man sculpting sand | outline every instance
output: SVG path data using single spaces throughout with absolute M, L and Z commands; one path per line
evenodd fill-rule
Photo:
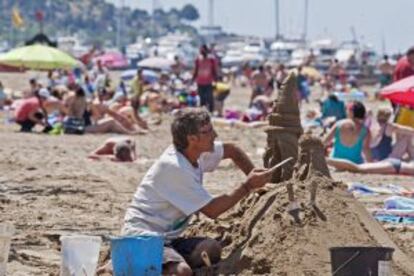
M 173 145 L 167 148 L 161 156 L 152 166 L 142 180 L 126 213 L 122 234 L 130 236 L 152 233 L 165 236 L 165 245 L 163 259 L 163 274 L 170 275 L 192 275 L 194 269 L 205 266 L 200 253 L 205 251 L 213 264 L 221 259 L 221 247 L 217 241 L 207 238 L 180 238 L 181 233 L 186 229 L 191 215 L 201 212 L 208 217 L 214 219 L 229 209 L 255 189 L 260 188 L 270 181 L 271 172 L 260 169 L 255 169 L 247 155 L 235 145 L 229 143 L 215 142 L 217 135 L 211 123 L 209 114 L 206 110 L 198 108 L 193 109 L 189 108 L 178 111 L 171 126 L 171 131 L 173 138 Z M 247 176 L 247 180 L 225 195 L 213 196 L 203 187 L 203 173 L 213 171 L 222 159 L 231 159 Z

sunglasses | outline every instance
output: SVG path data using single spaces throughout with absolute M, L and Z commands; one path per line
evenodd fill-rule
M 212 126 L 208 129 L 204 130 L 199 130 L 198 134 L 210 134 L 214 132 L 214 128 Z

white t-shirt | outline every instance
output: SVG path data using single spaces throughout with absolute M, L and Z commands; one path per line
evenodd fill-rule
M 176 238 L 183 232 L 188 223 L 190 216 L 212 201 L 212 197 L 203 186 L 203 173 L 213 171 L 218 165 L 223 156 L 223 144 L 220 142 L 215 142 L 214 151 L 203 153 L 198 160 L 199 165 L 197 169 L 190 163 L 186 157 L 179 152 L 172 146 L 168 147 L 161 156 L 152 166 L 142 180 L 126 213 L 123 231 L 123 235 L 135 235 L 155 233 L 163 235 L 167 238 Z

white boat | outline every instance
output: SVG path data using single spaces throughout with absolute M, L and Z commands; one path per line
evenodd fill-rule
M 285 64 L 289 62 L 291 58 L 293 51 L 301 47 L 301 43 L 297 41 L 293 41 L 277 40 L 272 43 L 270 47 L 270 60 L 275 61 L 273 62 L 283 63 Z
M 61 36 L 57 38 L 58 48 L 63 51 L 68 53 L 75 57 L 79 58 L 80 57 L 89 51 L 91 47 L 85 46 L 77 36 Z
M 307 61 L 309 56 L 310 56 L 311 52 L 309 49 L 303 48 L 300 48 L 296 49 L 292 52 L 290 61 L 288 62 L 288 66 L 291 67 L 295 67 L 305 65 L 306 61 Z
M 316 40 L 310 43 L 310 47 L 313 55 L 314 55 L 314 63 L 313 65 L 320 70 L 324 71 L 328 69 L 331 63 L 335 58 L 335 57 L 337 50 L 337 46 L 335 42 L 331 39 L 327 38 L 329 39 L 324 39 Z

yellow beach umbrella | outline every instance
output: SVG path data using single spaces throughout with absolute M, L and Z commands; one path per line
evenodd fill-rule
M 6 53 L 0 55 L 0 64 L 3 64 L 16 67 L 37 70 L 65 69 L 70 69 L 78 65 L 79 65 L 79 61 L 75 59 L 66 53 L 56 48 L 38 44 L 34 45 L 26 46 L 13 49 Z
M 314 80 L 318 80 L 322 79 L 323 76 L 322 75 L 316 68 L 309 66 L 304 66 L 306 67 L 302 67 L 302 74 L 305 75 Z M 297 68 L 296 68 L 292 70 L 295 71 L 293 72 L 298 73 Z

